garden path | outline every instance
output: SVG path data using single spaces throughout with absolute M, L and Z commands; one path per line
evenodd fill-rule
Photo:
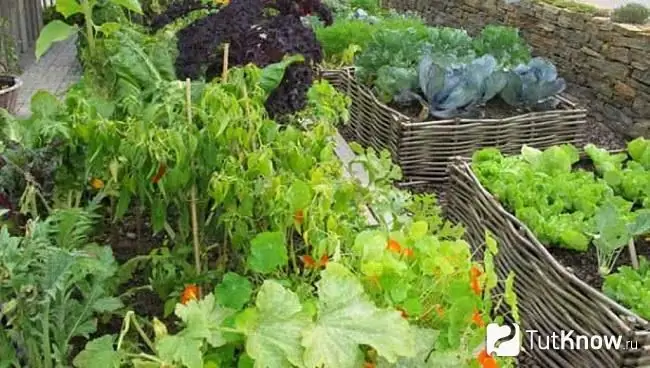
M 54 44 L 52 48 L 37 61 L 32 52 L 24 56 L 21 65 L 24 71 L 20 78 L 24 81 L 20 92 L 17 105 L 17 114 L 21 116 L 25 116 L 30 114 L 30 104 L 31 96 L 39 90 L 46 90 L 58 96 L 62 96 L 70 85 L 77 81 L 81 74 L 81 69 L 76 56 L 76 39 L 72 38 L 65 41 Z

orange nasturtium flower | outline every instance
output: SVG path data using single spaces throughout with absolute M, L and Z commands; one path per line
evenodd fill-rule
M 479 354 L 477 358 L 477 359 L 479 363 L 482 368 L 498 368 L 498 365 L 494 357 L 493 357 L 488 354 L 487 353 L 486 349 L 483 349 Z
M 297 224 L 301 225 L 304 221 L 304 214 L 303 210 L 299 209 L 294 214 L 294 220 Z
M 198 299 L 199 294 L 199 290 L 196 284 L 190 284 L 185 287 L 181 296 L 181 303 L 186 305 L 189 301 Z
M 92 178 L 90 181 L 90 183 L 91 187 L 97 190 L 104 188 L 104 182 L 100 179 L 96 178 Z
M 402 248 L 399 242 L 393 239 L 389 239 L 387 245 L 386 249 L 387 249 L 392 252 L 398 254 L 402 252 Z
M 472 316 L 472 322 L 481 328 L 485 326 L 485 323 L 482 317 L 482 316 L 478 310 L 475 310 Z
M 308 255 L 304 255 L 299 257 L 304 264 L 306 268 L 315 268 L 322 267 L 326 266 L 329 261 L 329 258 L 327 254 L 324 254 L 319 260 L 317 263 L 312 256 Z
M 473 265 L 470 271 L 470 286 L 476 295 L 481 295 L 482 290 L 480 284 L 479 279 L 481 275 L 482 274 L 480 269 L 475 265 Z
M 316 267 L 316 263 L 314 259 L 309 255 L 304 255 L 299 257 L 304 264 L 306 268 L 314 268 Z
M 408 248 L 404 248 L 402 251 L 402 255 L 403 254 L 407 257 L 413 257 L 414 255 L 414 253 L 412 249 Z
M 329 256 L 327 254 L 323 254 L 319 261 L 319 265 L 324 267 L 325 266 L 328 264 L 329 260 Z

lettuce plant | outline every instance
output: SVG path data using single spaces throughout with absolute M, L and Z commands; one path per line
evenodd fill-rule
M 564 79 L 558 77 L 557 69 L 552 62 L 539 57 L 535 57 L 527 64 L 521 64 L 508 72 L 506 85 L 500 93 L 501 98 L 510 105 L 519 108 L 526 108 L 546 110 L 555 107 L 557 101 L 554 97 L 564 91 L 566 87 L 566 83 Z
M 420 63 L 418 72 L 420 87 L 428 103 L 431 115 L 438 118 L 449 118 L 464 115 L 471 112 L 477 107 L 484 104 L 497 95 L 506 84 L 506 74 L 498 68 L 496 59 L 490 55 L 485 55 L 468 63 L 445 62 L 441 57 L 425 56 Z

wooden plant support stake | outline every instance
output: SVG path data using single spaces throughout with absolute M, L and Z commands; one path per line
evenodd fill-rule
M 628 249 L 633 269 L 639 269 L 639 262 L 635 246 L 634 239 L 630 239 L 629 243 L 628 244 Z
M 194 183 L 191 189 L 191 204 L 190 204 L 192 228 L 193 241 L 195 264 L 197 275 L 201 274 L 201 255 L 198 224 L 197 205 L 196 206 L 197 198 L 197 192 L 196 183 Z M 186 80 L 186 97 L 187 115 L 188 125 L 192 125 L 192 109 L 191 92 L 191 82 L 188 77 Z M 201 294 L 201 290 L 199 288 L 199 294 Z
M 228 69 L 229 49 L 229 43 L 224 44 L 224 50 L 222 68 L 222 80 L 223 82 L 227 82 L 228 74 Z

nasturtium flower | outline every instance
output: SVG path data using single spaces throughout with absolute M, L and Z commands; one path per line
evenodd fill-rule
M 298 210 L 294 213 L 294 221 L 298 224 L 300 225 L 303 224 L 304 220 L 304 213 L 302 209 Z
M 387 245 L 387 247 L 385 248 L 394 253 L 400 254 L 402 252 L 402 248 L 399 242 L 393 239 L 389 239 Z
M 481 367 L 482 368 L 498 368 L 498 365 L 494 357 L 490 356 L 487 352 L 486 349 L 482 349 L 477 358 L 478 361 Z
M 191 284 L 186 286 L 181 295 L 181 303 L 186 305 L 189 301 L 193 300 L 197 300 L 199 295 L 199 291 L 198 286 L 194 284 Z
M 403 254 L 407 257 L 413 257 L 414 255 L 414 253 L 412 249 L 408 248 L 404 248 L 402 251 L 402 255 Z
M 475 310 L 472 316 L 472 322 L 481 328 L 485 326 L 484 320 L 483 320 L 482 316 L 478 310 Z
M 316 263 L 314 259 L 309 255 L 304 255 L 299 257 L 307 269 L 308 268 L 312 268 L 316 267 Z
M 319 261 L 319 265 L 322 267 L 325 267 L 329 261 L 329 256 L 326 254 L 322 255 Z
M 482 274 L 481 270 L 475 265 L 473 265 L 470 271 L 470 286 L 476 295 L 481 295 L 482 290 L 479 279 Z
M 312 256 L 308 255 L 304 255 L 299 257 L 307 269 L 308 268 L 314 268 L 325 267 L 329 261 L 329 256 L 325 253 L 319 260 L 317 263 L 314 258 Z
M 104 188 L 104 182 L 100 179 L 96 178 L 92 178 L 90 182 L 91 187 L 97 190 Z

